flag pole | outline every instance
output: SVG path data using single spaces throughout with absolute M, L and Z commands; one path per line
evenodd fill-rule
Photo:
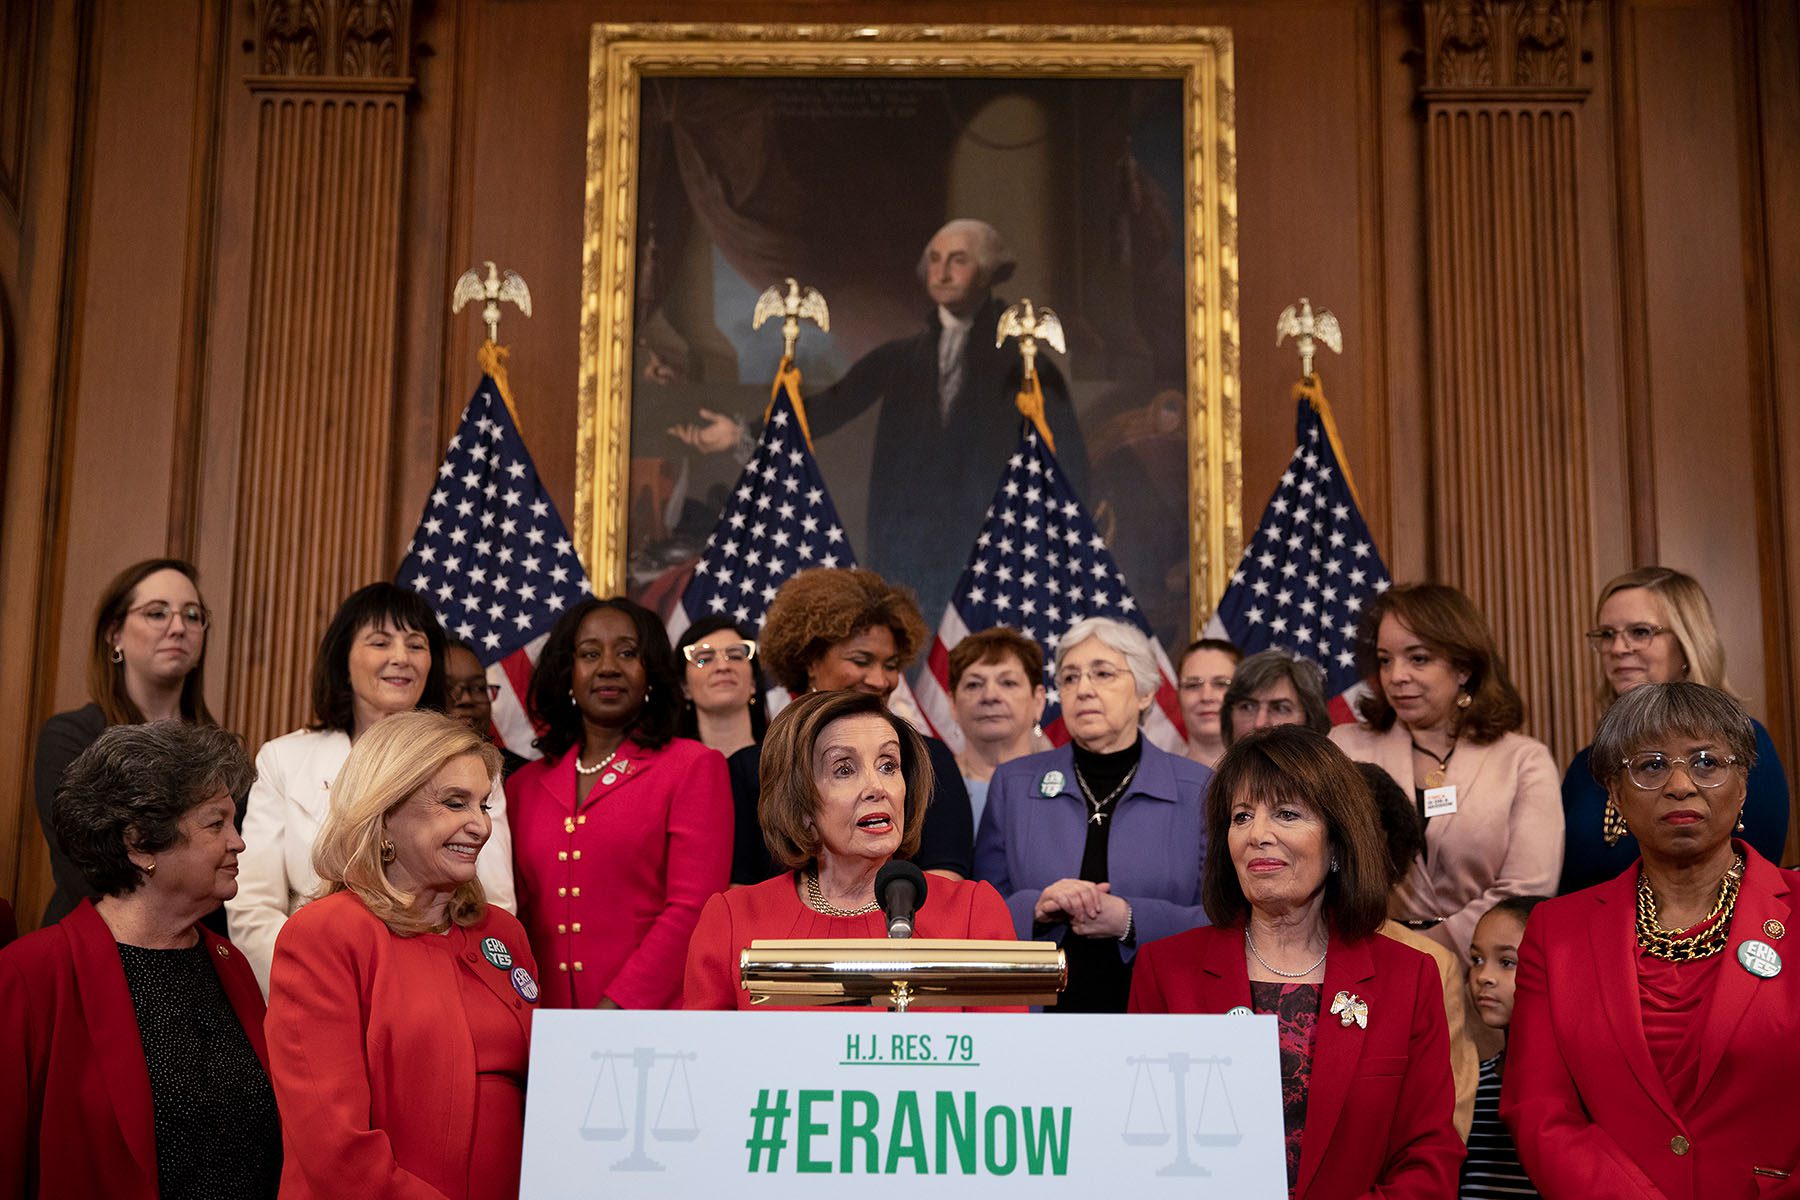
M 1009 336 L 1017 338 L 1023 365 L 1023 378 L 1015 402 L 1021 414 L 1031 422 L 1049 451 L 1055 453 L 1054 439 L 1047 424 L 1044 399 L 1035 365 L 1038 341 L 1043 340 L 1060 353 L 1067 353 L 1061 320 L 1051 308 L 1035 308 L 1030 298 L 1022 298 L 1001 313 L 996 332 L 996 348 L 1002 347 Z
M 769 319 L 779 316 L 783 320 L 784 351 L 771 387 L 770 400 L 763 416 L 766 423 L 776 402 L 784 389 L 794 410 L 808 451 L 814 450 L 808 421 L 801 395 L 802 376 L 794 356 L 802 319 L 813 321 L 822 331 L 829 331 L 829 310 L 824 298 L 815 288 L 801 286 L 794 277 L 785 277 L 785 289 L 779 284 L 769 286 L 758 298 L 753 311 L 752 328 L 757 330 Z

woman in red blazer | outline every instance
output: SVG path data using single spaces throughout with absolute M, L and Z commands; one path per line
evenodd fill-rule
M 1783 961 L 1795 920 L 1796 873 L 1778 869 L 1731 833 L 1739 824 L 1755 755 L 1755 727 L 1733 698 L 1700 684 L 1679 683 L 1641 685 L 1618 698 L 1602 718 L 1589 762 L 1641 850 L 1639 865 L 1612 881 L 1539 905 L 1530 916 L 1521 950 L 1500 1115 L 1512 1129 L 1522 1162 L 1545 1200 L 1739 1200 L 1800 1194 L 1800 973 Z
M 545 758 L 518 770 L 507 784 L 509 822 L 513 825 L 516 887 L 533 950 L 545 969 L 543 1004 L 547 1007 L 654 1009 L 679 1007 L 687 947 L 703 902 L 728 885 L 733 827 L 731 796 L 724 757 L 696 741 L 673 736 L 682 708 L 681 678 L 661 622 L 650 611 L 624 598 L 582 601 L 563 614 L 546 641 L 531 680 L 530 703 L 545 731 L 535 744 Z
M 81 900 L 68 916 L 0 951 L 0 1184 L 0 1197 L 103 1197 L 139 1200 L 188 1195 L 274 1196 L 281 1168 L 280 1124 L 268 1075 L 260 988 L 242 954 L 196 922 L 236 892 L 237 857 L 244 845 L 233 826 L 238 799 L 248 791 L 254 772 L 237 738 L 215 727 L 165 721 L 111 727 L 66 769 L 51 810 L 59 846 L 99 900 Z
M 1204 902 L 1213 924 L 1152 943 L 1139 952 L 1129 1012 L 1268 1013 L 1278 1017 L 1289 1194 L 1301 1200 L 1334 1200 L 1376 1195 L 1388 1200 L 1453 1198 L 1464 1149 L 1453 1120 L 1454 1093 L 1441 983 L 1432 959 L 1377 933 L 1385 915 L 1389 869 L 1372 797 L 1355 767 L 1327 738 L 1300 725 L 1251 732 L 1228 749 L 1207 796 Z
M 875 876 L 892 857 L 908 858 L 917 850 L 934 777 L 925 742 L 907 722 L 888 711 L 883 695 L 854 691 L 811 692 L 794 701 L 771 723 L 762 750 L 760 821 L 771 856 L 789 870 L 761 883 L 724 892 L 708 900 L 688 954 L 684 1006 L 690 1009 L 748 1009 L 751 997 L 740 985 L 739 954 L 755 939 L 884 938 L 888 931 L 874 893 Z M 987 883 L 934 876 L 917 918 L 916 936 L 1010 941 L 1015 938 L 1011 917 L 999 894 Z
M 282 1111 L 285 1153 L 280 1195 L 297 1198 L 367 1195 L 390 1200 L 515 1200 L 518 1194 L 530 1016 L 538 996 L 535 963 L 518 920 L 484 899 L 475 860 L 492 829 L 486 801 L 502 766 L 499 754 L 476 730 L 439 714 L 421 711 L 390 716 L 359 737 L 334 788 L 334 804 L 312 852 L 322 895 L 287 921 L 278 937 L 271 972 L 267 1030 L 273 1080 Z

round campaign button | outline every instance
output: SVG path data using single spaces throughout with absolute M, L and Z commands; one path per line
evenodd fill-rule
M 1226 1015 L 1231 1016 L 1243 1016 L 1254 1015 L 1250 1007 L 1242 1005 L 1238 1005 L 1228 1010 Z
M 523 967 L 515 967 L 510 974 L 510 980 L 518 994 L 528 1002 L 536 1003 L 539 996 L 539 987 L 527 969 Z
M 492 966 L 502 970 L 510 970 L 513 965 L 513 958 L 503 941 L 494 937 L 483 938 L 480 948 L 483 955 Z
M 1740 963 L 1748 972 L 1762 979 L 1774 978 L 1782 970 L 1782 964 L 1778 954 L 1771 946 L 1759 940 L 1747 940 L 1738 947 L 1737 956 Z
M 1038 790 L 1041 796 L 1050 797 L 1059 794 L 1063 789 L 1065 782 L 1065 777 L 1060 771 L 1052 770 L 1043 775 L 1039 781 Z

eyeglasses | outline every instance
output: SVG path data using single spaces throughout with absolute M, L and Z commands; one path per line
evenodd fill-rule
M 452 703 L 476 700 L 485 694 L 486 699 L 491 703 L 498 698 L 501 690 L 500 685 L 486 682 L 451 682 L 447 685 L 448 697 Z
M 1584 636 L 1596 653 L 1603 653 L 1610 649 L 1617 639 L 1623 639 L 1626 651 L 1639 651 L 1645 649 L 1657 636 L 1670 631 L 1668 627 L 1645 623 L 1634 623 L 1620 628 L 1602 627 L 1587 631 Z
M 746 663 L 755 657 L 756 643 L 745 639 L 742 643 L 715 647 L 707 643 L 692 644 L 682 648 L 683 655 L 690 664 L 703 669 L 707 668 L 722 654 L 728 663 Z
M 1093 681 L 1096 687 L 1105 688 L 1129 673 L 1109 664 L 1101 663 L 1085 670 L 1073 667 L 1062 670 L 1055 677 L 1055 683 L 1059 690 L 1069 691 L 1078 687 L 1085 676 Z
M 187 625 L 205 629 L 210 622 L 210 612 L 199 604 L 190 604 L 177 607 L 161 601 L 152 601 L 126 611 L 130 614 L 141 616 L 150 626 L 158 630 L 166 629 L 177 614 Z
M 1721 758 L 1708 751 L 1700 751 L 1688 757 L 1671 757 L 1659 751 L 1645 751 L 1621 761 L 1633 782 L 1641 790 L 1652 791 L 1662 788 L 1670 778 L 1676 763 L 1684 766 L 1691 781 L 1697 786 L 1710 789 L 1721 786 L 1729 776 L 1731 766 L 1737 762 L 1735 754 Z

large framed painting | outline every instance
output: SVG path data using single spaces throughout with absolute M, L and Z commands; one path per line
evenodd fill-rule
M 779 321 L 752 329 L 756 298 L 790 276 L 826 298 L 830 330 L 805 326 L 796 350 L 819 466 L 858 561 L 912 587 L 934 626 L 964 565 L 1020 426 L 1005 372 L 1018 366 L 1016 348 L 994 349 L 996 314 L 1024 296 L 1059 314 L 1067 352 L 1042 351 L 1047 406 L 1061 464 L 1096 520 L 1144 613 L 1168 645 L 1197 629 L 1222 591 L 1241 546 L 1232 48 L 1228 30 L 1166 27 L 659 25 L 596 25 L 592 39 L 576 533 L 595 582 L 670 611 L 754 442 L 784 346 Z

